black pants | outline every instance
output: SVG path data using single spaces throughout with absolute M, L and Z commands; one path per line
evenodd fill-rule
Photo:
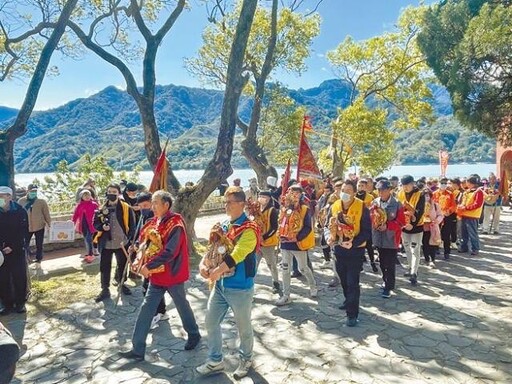
M 36 247 L 36 259 L 37 261 L 41 261 L 43 257 L 43 242 L 45 229 L 43 228 L 35 232 L 29 232 L 29 234 L 26 240 L 26 245 L 27 257 L 29 254 L 29 245 L 33 235 L 35 235 Z
M 444 250 L 444 255 L 449 255 L 451 251 L 451 242 L 456 242 L 456 223 L 457 221 L 455 212 L 453 214 L 444 218 L 443 226 L 441 228 L 441 237 L 443 242 Z M 453 235 L 455 231 L 455 236 Z
M 164 296 L 162 296 L 157 309 L 155 313 L 155 315 L 159 314 L 163 314 L 162 315 L 166 313 L 166 307 L 165 300 Z M 142 292 L 145 297 L 148 290 L 149 283 L 149 279 L 145 278 L 144 279 L 142 286 Z
M 390 290 L 394 290 L 395 288 L 396 275 L 397 249 L 378 248 L 379 259 L 380 261 L 380 266 L 382 273 L 382 278 L 385 285 L 383 289 Z
M 119 283 L 123 278 L 123 274 L 127 261 L 125 256 L 121 248 L 117 249 L 104 249 L 101 251 L 100 262 L 101 284 L 102 289 L 108 289 L 110 284 L 111 271 L 112 265 L 112 255 L 115 254 L 116 260 L 117 262 L 115 274 L 115 280 Z
M 422 247 L 425 260 L 427 263 L 431 261 L 435 262 L 436 253 L 438 248 L 438 246 L 434 246 L 429 244 L 431 233 L 430 231 L 424 231 L 423 234 L 422 243 L 423 247 Z
M 330 262 L 331 258 L 331 250 L 326 241 L 323 232 L 322 233 L 321 238 L 321 242 L 320 242 L 322 249 L 325 261 Z
M 26 302 L 28 293 L 27 286 L 27 263 L 24 251 L 23 249 L 12 250 L 11 254 L 4 255 L 4 262 L 2 266 L 0 266 L 0 300 L 5 307 L 9 308 L 15 305 L 20 306 Z
M 352 255 L 336 255 L 336 260 L 335 264 L 337 273 L 339 277 L 345 299 L 346 313 L 348 318 L 357 318 L 359 312 L 360 290 L 360 273 L 363 261 L 362 257 L 363 257 L 365 249 L 361 247 L 360 249 L 352 250 Z
M 367 252 L 371 263 L 374 263 L 375 261 L 375 257 L 373 245 L 371 238 L 366 243 L 366 250 Z M 365 255 L 363 253 L 363 262 L 366 261 Z

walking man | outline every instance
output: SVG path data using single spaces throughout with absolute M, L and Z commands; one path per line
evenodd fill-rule
M 484 194 L 481 188 L 479 188 L 480 180 L 477 175 L 471 175 L 467 180 L 468 189 L 463 194 L 461 203 L 457 208 L 458 213 L 461 218 L 461 242 L 459 252 L 464 253 L 471 251 L 471 255 L 474 256 L 478 255 L 480 250 L 480 243 L 477 229 L 480 216 L 483 208 L 484 200 Z
M 43 199 L 38 198 L 38 186 L 34 184 L 29 184 L 27 189 L 28 191 L 27 196 L 19 199 L 18 203 L 27 211 L 29 224 L 29 234 L 26 240 L 26 245 L 27 257 L 29 254 L 29 244 L 33 236 L 35 236 L 36 246 L 36 256 L 35 263 L 41 263 L 43 256 L 43 243 L 45 228 L 45 226 L 51 226 L 51 219 L 49 209 L 47 202 Z
M 215 282 L 208 301 L 206 319 L 206 325 L 208 336 L 208 358 L 206 362 L 195 369 L 201 376 L 223 371 L 224 367 L 222 348 L 222 333 L 221 324 L 230 308 L 232 309 L 240 340 L 239 352 L 240 358 L 239 366 L 234 373 L 234 377 L 238 380 L 246 376 L 252 365 L 253 351 L 253 329 L 251 319 L 252 302 L 254 291 L 254 277 L 256 273 L 256 252 L 259 247 L 260 231 L 256 223 L 250 221 L 244 211 L 246 195 L 242 188 L 233 186 L 227 189 L 224 196 L 226 214 L 230 218 L 222 226 L 227 237 L 235 246 L 230 254 L 226 253 L 222 263 L 215 268 L 209 269 L 205 264 L 205 257 L 201 260 L 199 267 L 200 275 Z M 227 278 L 222 275 L 234 268 Z
M 155 192 L 152 197 L 152 209 L 155 215 L 142 227 L 139 244 L 148 243 L 147 252 L 140 272 L 144 277 L 149 279 L 149 285 L 138 315 L 132 338 L 132 347 L 130 351 L 120 353 L 123 357 L 139 361 L 144 360 L 146 345 L 146 339 L 156 310 L 166 291 L 170 294 L 174 302 L 184 328 L 188 335 L 188 339 L 184 349 L 189 350 L 194 349 L 200 341 L 201 336 L 193 312 L 187 299 L 184 284 L 189 278 L 189 264 L 188 241 L 184 222 L 182 216 L 172 211 L 172 198 L 169 192 L 161 190 Z M 155 236 L 160 239 L 155 241 Z

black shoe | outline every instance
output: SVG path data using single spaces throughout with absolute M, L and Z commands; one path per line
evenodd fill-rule
M 472 256 L 478 256 L 479 255 L 479 251 L 473 251 L 469 254 Z
M 450 254 L 444 254 L 444 258 L 445 260 L 449 260 L 450 258 Z
M 291 277 L 294 278 L 298 278 L 302 276 L 303 275 L 299 272 L 295 271 L 291 273 Z
M 338 307 L 340 310 L 346 310 L 346 308 L 347 308 L 345 303 L 344 303 Z
M 273 285 L 272 293 L 276 294 L 281 292 L 281 290 L 280 283 L 276 281 L 275 282 L 274 280 Z
M 0 315 L 5 315 L 9 314 L 9 309 L 2 304 L 0 304 Z
M 412 274 L 409 279 L 409 280 L 413 286 L 417 285 L 417 276 L 416 274 Z
M 195 348 L 199 343 L 202 335 L 198 334 L 196 335 L 189 336 L 189 337 L 184 347 L 184 350 L 191 350 Z
M 390 298 L 391 296 L 391 292 L 390 290 L 384 289 L 382 292 L 381 296 L 384 298 Z
M 378 271 L 378 269 L 375 263 L 373 262 L 371 263 L 372 271 L 375 273 L 379 272 Z
M 112 282 L 112 285 L 116 287 L 119 285 L 119 280 L 118 282 L 115 278 Z
M 468 252 L 467 248 L 466 250 L 459 248 L 456 250 L 460 253 L 467 253 Z
M 131 350 L 124 352 L 119 352 L 119 355 L 123 358 L 132 360 L 139 361 L 139 362 L 144 360 L 144 356 L 138 355 L 136 354 Z
M 328 284 L 329 287 L 335 287 L 341 284 L 340 283 L 340 282 L 338 278 L 336 277 L 334 277 Z
M 132 295 L 132 292 L 131 291 L 127 286 L 123 284 L 121 289 L 123 294 L 126 295 Z
M 347 318 L 346 323 L 347 326 L 350 327 L 355 327 L 357 324 L 357 318 Z
M 411 275 L 411 273 L 409 272 L 407 272 L 402 275 L 405 277 L 410 277 Z
M 16 312 L 19 313 L 26 313 L 27 310 L 25 304 L 20 304 L 22 305 L 17 305 L 16 308 Z
M 95 302 L 97 302 L 97 303 L 109 298 L 110 298 L 110 291 L 107 289 L 105 289 L 101 291 L 99 295 L 95 298 Z

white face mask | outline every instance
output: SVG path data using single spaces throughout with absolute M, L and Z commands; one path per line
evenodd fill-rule
M 445 184 L 440 184 L 440 189 L 442 190 L 446 190 L 447 189 L 447 185 Z
M 3 208 L 4 207 L 6 203 L 6 199 L 2 198 L 0 198 L 0 208 Z
M 347 193 L 343 192 L 341 192 L 340 197 L 340 199 L 344 202 L 349 202 L 351 199 L 351 195 Z

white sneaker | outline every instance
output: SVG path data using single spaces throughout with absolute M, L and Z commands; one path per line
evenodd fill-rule
M 163 314 L 160 314 L 160 318 L 159 321 L 169 320 L 168 319 L 170 318 L 168 313 L 167 312 Z
M 435 262 L 431 262 L 430 267 L 434 269 L 435 267 L 436 269 L 436 265 Z
M 214 373 L 223 371 L 225 367 L 224 363 L 222 360 L 219 362 L 214 362 L 208 359 L 205 363 L 197 367 L 196 368 L 196 372 L 197 372 L 201 375 L 208 375 Z
M 151 324 L 150 329 L 154 329 L 158 327 L 159 326 L 158 324 L 159 320 L 160 322 L 161 314 L 158 313 L 158 314 L 153 317 Z
M 248 372 L 252 366 L 252 360 L 241 360 L 238 366 L 233 375 L 236 380 L 240 380 L 248 374 Z
M 291 303 L 291 298 L 288 296 L 284 296 L 284 295 L 278 299 L 275 303 L 276 306 L 283 306 L 288 304 Z
M 310 295 L 312 298 L 316 298 L 318 295 L 318 288 L 316 287 L 311 287 L 310 290 Z

